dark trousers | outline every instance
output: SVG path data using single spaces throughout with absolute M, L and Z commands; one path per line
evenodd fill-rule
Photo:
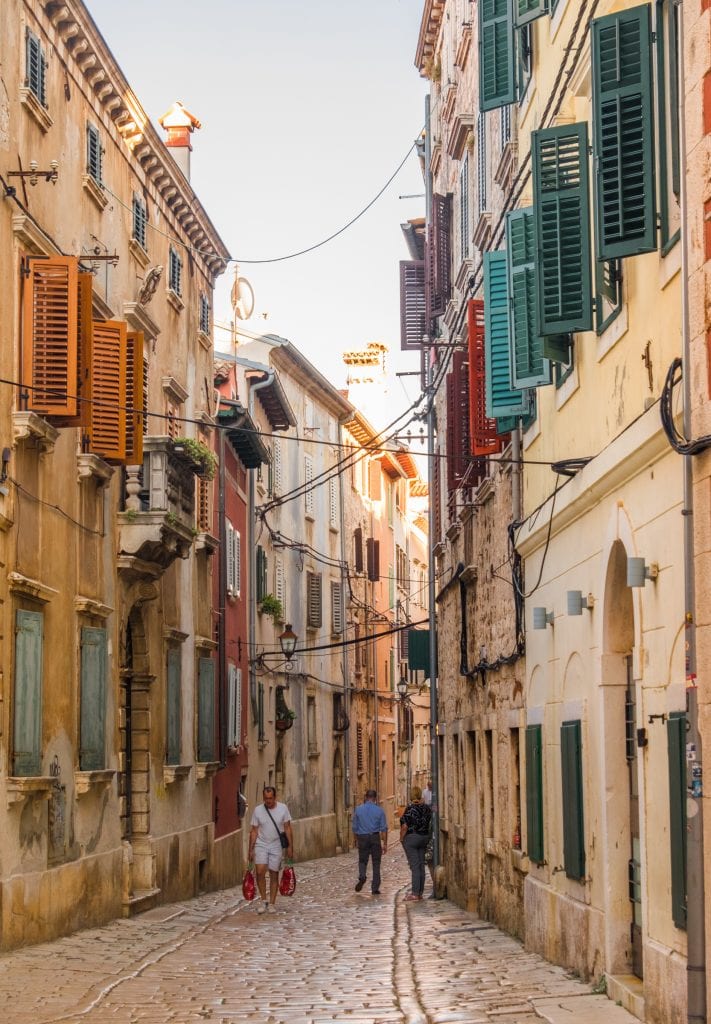
M 404 837 L 403 845 L 411 872 L 412 880 L 411 886 L 413 895 L 422 896 L 425 882 L 425 853 L 430 836 L 410 833 Z
M 372 856 L 372 891 L 376 892 L 380 889 L 381 879 L 380 871 L 382 851 L 380 832 L 367 835 L 358 835 L 357 840 L 359 855 L 359 880 L 366 880 L 368 861 Z

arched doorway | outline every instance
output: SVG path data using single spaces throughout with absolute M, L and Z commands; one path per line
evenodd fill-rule
M 611 547 L 605 582 L 604 599 L 601 690 L 606 794 L 606 855 L 608 879 L 608 903 L 606 917 L 608 974 L 631 973 L 643 978 L 641 850 L 639 776 L 637 733 L 638 686 L 633 673 L 635 630 L 633 594 L 626 581 L 627 554 L 624 544 L 617 539 Z

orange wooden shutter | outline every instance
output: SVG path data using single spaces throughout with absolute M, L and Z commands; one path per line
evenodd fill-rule
M 144 400 L 144 337 L 143 332 L 128 331 L 127 339 L 126 394 L 127 398 L 126 425 L 126 462 L 130 465 L 141 465 L 143 460 L 143 422 Z
M 467 315 L 468 319 L 469 402 L 471 454 L 478 456 L 495 454 L 502 450 L 504 439 L 496 434 L 496 420 L 486 415 L 485 331 L 484 320 L 484 303 L 482 299 L 471 299 L 468 303 Z
M 92 334 L 92 318 L 93 274 L 81 271 L 78 275 L 77 334 L 77 382 L 73 392 L 77 397 L 76 415 L 61 418 L 58 425 L 86 427 L 90 421 L 91 411 L 90 406 L 91 384 Z
M 108 460 L 123 462 L 126 456 L 126 406 L 127 342 L 126 323 L 119 321 L 94 321 L 93 326 L 93 350 L 91 396 L 91 421 L 89 429 L 89 445 L 91 451 Z
M 31 258 L 28 262 L 28 275 L 24 290 L 22 372 L 22 383 L 28 391 L 27 408 L 44 416 L 76 416 L 78 403 L 76 398 L 78 355 L 77 333 L 78 317 L 78 261 L 76 257 L 57 256 L 45 259 Z

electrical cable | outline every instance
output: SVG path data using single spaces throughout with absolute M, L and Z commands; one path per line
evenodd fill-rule
M 669 442 L 674 451 L 684 456 L 701 454 L 711 446 L 711 435 L 706 435 L 694 440 L 688 440 L 676 427 L 674 422 L 673 403 L 674 388 L 681 382 L 683 374 L 683 366 L 681 358 L 677 357 L 673 361 L 668 370 L 660 398 L 660 415 L 663 428 Z

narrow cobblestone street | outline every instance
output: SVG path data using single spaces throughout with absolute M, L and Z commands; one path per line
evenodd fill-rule
M 500 1024 L 529 1024 L 541 1020 L 582 1024 L 633 1024 L 634 1018 L 557 967 L 551 966 L 487 923 L 445 901 L 404 904 L 408 873 L 400 851 L 384 860 L 382 896 L 354 892 L 356 854 L 297 865 L 298 892 L 290 899 L 279 898 L 277 915 L 256 915 L 256 904 L 246 904 L 239 890 L 206 895 L 186 903 L 157 908 L 131 920 L 121 920 L 53 942 L 11 953 L 0 959 L 0 1001 L 3 1024 L 172 1024 L 254 1022 L 267 1024 L 322 1024 L 349 1021 L 365 1024 L 430 1024 L 489 1022 Z

